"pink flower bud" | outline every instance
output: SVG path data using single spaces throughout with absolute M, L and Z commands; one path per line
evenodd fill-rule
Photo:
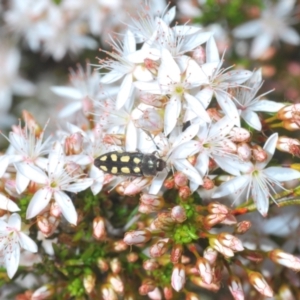
M 263 261 L 264 257 L 263 254 L 260 253 L 255 251 L 247 251 L 244 253 L 244 257 L 249 260 L 254 262 L 258 263 L 262 261 Z
M 239 143 L 247 141 L 250 139 L 250 132 L 247 130 L 243 128 L 239 127 L 235 127 L 231 130 L 230 135 L 231 139 L 233 142 L 237 142 Z
M 162 295 L 160 290 L 157 286 L 155 289 L 147 294 L 148 297 L 153 300 L 160 300 L 162 299 Z
M 264 278 L 259 272 L 254 272 L 250 271 L 248 274 L 250 284 L 253 285 L 253 286 L 258 292 L 267 297 L 273 297 L 274 293 L 273 291 Z
M 174 220 L 175 222 L 180 223 L 184 222 L 187 218 L 185 209 L 182 206 L 178 205 L 174 207 L 173 207 L 171 211 L 171 216 Z
M 103 137 L 103 142 L 106 144 L 117 146 L 124 146 L 125 144 L 125 135 L 123 134 L 105 134 L 104 139 Z
M 300 129 L 300 121 L 299 119 L 295 120 L 297 119 L 290 119 L 292 120 L 287 120 L 282 122 L 282 124 L 283 128 L 284 128 L 290 131 L 295 131 Z
M 218 235 L 218 239 L 219 241 L 222 245 L 231 249 L 234 251 L 243 251 L 244 249 L 244 248 L 241 241 L 236 237 L 230 234 L 223 232 Z
M 157 261 L 158 260 L 152 259 L 147 259 L 147 260 L 143 262 L 143 268 L 147 271 L 152 271 L 158 269 L 160 265 L 159 264 Z
M 82 133 L 78 132 L 76 132 L 65 139 L 64 150 L 67 156 L 68 155 L 73 155 L 81 153 L 83 149 L 83 141 L 84 139 Z
M 298 104 L 288 105 L 280 109 L 277 114 L 277 118 L 281 120 L 298 119 L 299 119 L 300 115 L 300 103 L 296 103 Z
M 210 214 L 204 217 L 203 224 L 206 229 L 209 229 L 215 225 L 220 223 L 227 218 L 225 214 Z
M 119 274 L 122 270 L 122 265 L 120 260 L 118 260 L 120 259 L 116 257 L 112 259 L 111 258 L 109 265 L 110 263 L 110 268 L 113 273 L 115 274 Z
M 218 252 L 216 250 L 211 247 L 207 247 L 204 251 L 203 256 L 210 264 L 210 265 L 214 265 L 214 264 L 217 258 L 218 254 Z
M 236 153 L 237 151 L 237 145 L 233 142 L 229 140 L 225 140 L 224 142 L 223 140 L 222 146 L 223 150 L 229 153 Z
M 237 220 L 234 215 L 231 214 L 227 214 L 225 219 L 221 222 L 219 223 L 223 224 L 228 225 L 233 225 L 237 223 Z
M 93 237 L 97 240 L 103 240 L 106 236 L 105 223 L 104 218 L 103 218 L 99 216 L 95 218 L 94 217 L 93 224 Z
M 69 161 L 67 162 L 66 162 L 64 167 L 65 167 L 66 172 L 68 173 L 70 177 L 77 177 L 83 175 L 84 175 L 84 173 L 80 166 L 81 165 L 76 164 L 75 162 Z
M 106 300 L 118 300 L 118 296 L 117 296 L 116 292 L 115 292 L 110 284 L 105 284 L 100 287 L 101 299 Z
M 125 188 L 124 193 L 126 195 L 134 195 L 141 192 L 143 189 L 149 185 L 152 179 L 148 177 L 137 177 Z
M 214 108 L 208 108 L 207 111 L 208 114 L 211 119 L 211 120 L 216 122 L 220 120 L 224 115 L 220 113 L 220 111 L 218 109 Z
M 166 239 L 161 239 L 154 243 L 150 248 L 149 252 L 151 257 L 153 258 L 160 257 L 168 251 L 169 247 L 169 238 L 164 238 Z
M 122 295 L 124 292 L 124 286 L 123 282 L 120 277 L 119 275 L 115 274 L 110 274 L 107 278 L 107 280 L 111 285 L 114 290 L 117 294 Z
M 150 240 L 152 235 L 150 231 L 146 229 L 138 231 L 130 231 L 125 233 L 124 242 L 128 245 L 132 245 L 137 244 L 144 243 Z
M 53 217 L 58 218 L 61 216 L 62 212 L 60 206 L 54 201 L 53 201 L 50 206 L 50 213 Z
M 97 261 L 97 265 L 99 269 L 103 272 L 105 272 L 109 269 L 109 265 L 106 259 L 105 259 L 101 257 L 102 258 L 98 258 Z
M 136 262 L 139 258 L 139 255 L 135 252 L 130 252 L 130 253 L 126 255 L 127 261 L 131 263 L 132 263 Z
M 248 143 L 247 143 L 244 142 L 237 145 L 237 153 L 239 157 L 242 161 L 248 161 L 250 160 L 252 155 L 251 150 L 251 148 Z
M 44 236 L 47 237 L 51 236 L 54 232 L 59 224 L 59 219 L 54 217 L 47 214 L 42 215 L 44 216 L 38 216 L 37 219 L 37 223 L 38 227 Z
M 190 280 L 196 285 L 203 288 L 211 291 L 216 292 L 220 289 L 220 284 L 215 282 L 208 284 L 203 281 L 201 277 L 195 276 L 190 276 Z
M 183 250 L 183 246 L 181 244 L 177 244 L 175 245 L 174 245 L 171 252 L 170 259 L 173 264 L 176 264 L 180 262 L 182 256 Z
M 185 273 L 185 269 L 183 265 L 179 264 L 178 264 L 174 266 L 172 273 L 171 280 L 171 284 L 174 290 L 178 292 L 184 287 L 186 279 Z
M 155 282 L 151 279 L 147 278 L 148 279 L 144 279 L 141 286 L 139 288 L 139 294 L 142 295 L 146 295 L 150 292 L 154 290 L 156 287 L 156 286 Z
M 165 286 L 163 289 L 163 293 L 166 300 L 172 300 L 173 298 L 173 290 L 171 286 Z
M 244 294 L 241 282 L 239 278 L 237 276 L 231 275 L 229 279 L 229 283 L 228 286 L 231 293 L 234 299 L 235 300 L 244 300 Z
M 147 211 L 156 212 L 162 209 L 163 208 L 165 203 L 163 197 L 156 195 L 146 194 L 142 194 L 140 198 L 141 204 L 140 203 L 141 209 L 142 211 L 143 209 Z M 139 210 L 141 213 L 140 209 L 139 207 Z M 146 208 L 147 206 L 147 210 Z
M 165 230 L 170 230 L 175 225 L 175 221 L 174 220 L 171 216 L 171 212 L 162 212 L 158 214 L 158 216 L 153 222 L 156 229 Z
M 249 221 L 243 221 L 239 222 L 236 226 L 234 233 L 242 234 L 249 230 L 249 229 L 251 226 L 251 222 Z
M 223 214 L 225 215 L 229 213 L 230 211 L 230 209 L 226 206 L 217 202 L 212 202 L 208 204 L 207 209 L 210 214 Z
M 157 62 L 148 58 L 145 58 L 144 61 L 144 65 L 151 73 L 156 75 L 158 71 L 158 68 L 159 66 Z
M 216 250 L 224 256 L 227 257 L 233 257 L 234 255 L 234 253 L 232 249 L 225 246 L 220 243 L 217 239 L 213 238 L 212 237 L 209 241 L 210 246 Z
M 91 273 L 89 274 L 85 274 L 83 280 L 83 285 L 87 294 L 90 294 L 93 290 L 95 286 L 96 278 L 95 274 Z
M 280 136 L 278 139 L 276 148 L 281 151 L 289 153 L 295 156 L 300 156 L 300 141 L 297 139 L 291 138 L 284 136 Z
M 167 178 L 164 182 L 164 186 L 166 189 L 170 189 L 174 188 L 175 184 L 174 179 L 173 177 L 171 177 Z
M 122 240 L 116 240 L 118 241 L 114 241 L 112 244 L 112 250 L 116 252 L 120 252 L 125 251 L 128 247 L 128 245 Z
M 191 194 L 190 188 L 188 186 L 184 186 L 179 188 L 179 193 L 178 193 L 180 197 L 181 198 L 183 199 L 187 199 Z
M 276 249 L 269 252 L 268 255 L 271 260 L 276 263 L 282 265 L 295 271 L 300 271 L 300 258 L 293 255 L 285 252 L 279 249 Z
M 200 276 L 205 283 L 207 284 L 211 284 L 213 280 L 213 272 L 209 263 L 207 260 L 201 257 L 200 256 L 197 260 L 196 264 L 198 267 Z
M 174 175 L 174 181 L 176 185 L 176 186 L 181 187 L 186 186 L 188 183 L 188 179 L 186 175 L 184 173 L 180 172 L 176 172 Z
M 254 145 L 252 148 L 252 153 L 254 160 L 256 160 L 258 162 L 264 162 L 268 157 L 267 153 L 262 147 L 258 145 Z

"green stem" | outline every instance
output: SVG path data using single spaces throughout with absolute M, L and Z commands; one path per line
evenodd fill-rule
M 277 115 L 273 115 L 275 116 L 268 118 L 263 121 L 266 123 L 270 123 L 276 120 L 277 120 Z
M 269 128 L 282 128 L 283 126 L 283 122 L 278 123 L 269 125 Z

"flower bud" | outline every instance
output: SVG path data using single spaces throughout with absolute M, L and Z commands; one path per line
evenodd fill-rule
M 224 256 L 227 257 L 233 257 L 234 255 L 234 253 L 232 249 L 225 246 L 221 244 L 218 240 L 214 238 L 210 238 L 209 241 L 210 246 L 216 250 Z
M 87 294 L 90 294 L 93 290 L 95 286 L 96 278 L 95 274 L 91 272 L 89 274 L 85 274 L 83 280 L 83 285 Z
M 116 252 L 120 252 L 125 251 L 128 247 L 128 245 L 122 240 L 116 240 L 118 241 L 114 241 L 112 244 L 112 250 Z
M 244 300 L 244 294 L 241 282 L 239 278 L 237 276 L 231 275 L 229 279 L 229 283 L 228 284 L 229 289 L 234 299 L 235 300 Z
M 254 145 L 252 148 L 252 153 L 254 160 L 256 160 L 258 162 L 263 162 L 268 158 L 268 154 L 267 153 L 262 147 L 258 145 Z
M 154 243 L 150 248 L 149 252 L 151 257 L 154 258 L 159 257 L 166 253 L 168 251 L 169 247 L 169 238 L 164 238 L 166 239 L 161 239 Z
M 34 132 L 36 138 L 38 138 L 43 134 L 43 130 L 40 126 L 36 121 L 34 118 L 28 111 L 24 110 L 22 112 L 22 118 L 23 118 L 25 122 L 27 127 L 28 127 L 30 131 Z
M 174 290 L 178 292 L 184 287 L 186 279 L 185 273 L 185 269 L 183 265 L 179 264 L 178 264 L 174 266 L 172 273 L 171 280 L 171 284 Z
M 120 260 L 116 257 L 112 259 L 111 259 L 110 263 L 110 267 L 111 271 L 115 274 L 119 274 L 120 273 L 122 269 L 122 265 Z
M 182 187 L 187 185 L 188 184 L 188 180 L 187 176 L 183 173 L 178 171 L 174 175 L 174 181 L 177 187 Z
M 164 298 L 167 300 L 169 300 L 173 299 L 173 290 L 171 286 L 165 286 L 163 289 Z
M 160 265 L 159 264 L 155 259 L 147 259 L 147 260 L 143 262 L 143 268 L 147 271 L 152 271 L 158 269 Z
M 236 237 L 232 235 L 225 232 L 223 232 L 219 234 L 217 238 L 222 245 L 231 249 L 234 251 L 243 251 L 244 249 L 244 248 L 241 241 Z
M 164 182 L 164 187 L 167 189 L 173 189 L 175 185 L 175 182 L 173 177 L 171 177 L 167 178 Z
M 137 177 L 131 182 L 129 184 L 124 190 L 124 195 L 134 195 L 140 192 L 146 187 L 149 185 L 152 179 L 149 177 Z
M 214 108 L 209 108 L 208 107 L 207 112 L 211 120 L 216 122 L 223 118 L 224 116 L 218 109 Z
M 157 75 L 158 70 L 159 66 L 157 62 L 154 60 L 148 59 L 150 58 L 145 58 L 144 61 L 144 65 L 152 74 Z
M 222 144 L 222 148 L 225 152 L 232 153 L 236 153 L 237 151 L 237 145 L 233 142 L 229 140 L 225 140 Z
M 126 232 L 124 238 L 124 242 L 128 245 L 132 245 L 137 244 L 144 243 L 150 240 L 152 236 L 150 231 L 146 229 L 143 230 Z
M 207 260 L 201 257 L 200 256 L 197 260 L 196 264 L 199 270 L 200 277 L 201 277 L 203 281 L 207 284 L 211 284 L 213 280 L 213 272 L 209 263 Z
M 133 263 L 137 261 L 139 259 L 139 255 L 135 252 L 130 252 L 130 253 L 126 255 L 127 260 L 129 263 Z
M 179 192 L 178 193 L 180 198 L 185 199 L 187 199 L 191 194 L 190 188 L 188 186 L 184 186 L 179 188 Z
M 287 120 L 282 122 L 282 127 L 290 131 L 295 131 L 300 129 L 300 120 L 290 119 L 292 120 Z
M 250 132 L 247 130 L 243 128 L 239 127 L 234 127 L 231 131 L 230 133 L 230 137 L 233 142 L 237 142 L 239 143 L 248 141 L 250 138 Z
M 147 278 L 148 279 L 144 279 L 141 286 L 139 288 L 139 294 L 142 295 L 146 295 L 150 292 L 154 290 L 156 287 L 156 286 L 155 282 L 151 279 Z
M 68 157 L 68 155 L 73 155 L 81 153 L 83 149 L 83 142 L 84 138 L 82 134 L 83 133 L 77 132 L 69 136 L 65 139 L 64 148 L 65 153 Z
M 107 280 L 111 285 L 113 289 L 117 294 L 122 295 L 124 292 L 124 286 L 123 282 L 120 277 L 119 275 L 115 274 L 109 274 L 109 277 L 108 275 Z
M 280 109 L 277 113 L 277 118 L 281 120 L 299 119 L 300 115 L 300 103 L 296 103 L 298 104 L 288 105 Z
M 214 264 L 216 261 L 218 254 L 218 252 L 214 249 L 212 247 L 208 247 L 204 250 L 203 257 L 211 264 L 209 265 L 214 265 Z
M 162 295 L 160 290 L 157 286 L 155 289 L 147 294 L 148 297 L 153 300 L 160 300 L 162 299 Z
M 251 148 L 248 143 L 245 143 L 245 142 L 237 145 L 237 153 L 240 159 L 245 162 L 250 161 L 252 153 L 251 152 Z
M 174 245 L 171 252 L 170 259 L 173 264 L 175 264 L 179 263 L 183 252 L 183 246 L 181 244 L 178 244 Z
M 210 214 L 204 217 L 203 224 L 206 229 L 209 229 L 215 225 L 220 223 L 226 219 L 226 215 L 224 214 Z
M 234 233 L 242 234 L 248 231 L 251 226 L 251 222 L 249 221 L 242 221 L 240 222 L 236 225 Z
M 173 207 L 171 211 L 171 216 L 174 220 L 175 222 L 179 223 L 183 223 L 187 218 L 185 209 L 182 206 L 178 205 L 174 207 Z
M 203 288 L 211 291 L 216 292 L 220 289 L 220 284 L 215 282 L 208 284 L 203 281 L 201 277 L 195 276 L 190 276 L 190 280 L 196 285 Z
M 175 224 L 175 222 L 173 218 L 171 217 L 171 213 L 169 212 L 162 212 L 158 214 L 158 216 L 153 222 L 155 226 L 155 228 L 162 230 L 168 230 L 172 229 Z
M 109 265 L 107 261 L 106 259 L 105 261 L 105 259 L 101 257 L 97 259 L 97 265 L 100 270 L 104 273 L 105 272 L 109 269 Z
M 279 249 L 277 249 L 270 251 L 268 254 L 269 257 L 273 262 L 281 265 L 291 269 L 295 271 L 300 271 L 300 258 L 293 255 L 285 252 Z
M 201 299 L 200 296 L 199 296 L 195 293 L 191 292 L 187 292 L 186 295 L 185 300 L 199 300 Z
M 230 211 L 230 209 L 226 206 L 217 202 L 212 202 L 208 204 L 207 209 L 210 214 L 223 214 L 225 215 L 229 213 Z
M 50 210 L 50 215 L 56 218 L 59 218 L 61 216 L 62 212 L 60 206 L 56 203 L 58 202 L 54 201 L 52 203 L 51 201 Z
M 234 215 L 230 214 L 227 214 L 225 219 L 221 222 L 219 223 L 223 224 L 228 225 L 230 226 L 233 225 L 237 223 L 237 220 Z
M 106 300 L 118 300 L 118 296 L 117 296 L 116 292 L 115 292 L 110 284 L 105 284 L 100 287 L 101 299 Z
M 47 214 L 42 215 L 44 216 L 38 216 L 37 219 L 37 223 L 38 227 L 44 236 L 47 237 L 51 236 L 54 232 L 59 224 L 59 219 L 54 217 Z
M 297 139 L 291 138 L 284 136 L 280 136 L 278 139 L 276 147 L 278 150 L 292 154 L 293 156 L 297 156 L 300 157 L 300 141 Z
M 123 134 L 105 134 L 104 138 L 103 139 L 103 143 L 116 146 L 120 146 L 121 147 L 125 145 L 125 135 Z
M 93 223 L 93 237 L 97 240 L 102 240 L 106 237 L 105 222 L 103 217 L 97 216 L 99 217 L 94 218 Z
M 70 161 L 66 162 L 64 167 L 69 176 L 77 179 L 78 176 L 84 175 L 84 173 L 81 167 L 81 166 L 74 162 Z
M 160 196 L 156 195 L 146 194 L 145 193 L 141 195 L 140 199 L 141 203 L 150 207 L 151 211 L 154 212 L 161 210 L 164 206 L 165 202 L 164 203 L 164 198 Z
M 258 272 L 249 271 L 248 274 L 249 281 L 250 283 L 258 292 L 267 297 L 273 297 L 274 293 L 270 286 L 268 284 L 265 280 L 263 276 Z
M 279 288 L 278 295 L 279 299 L 290 300 L 296 300 L 296 298 L 294 297 L 290 287 L 288 285 L 284 284 Z

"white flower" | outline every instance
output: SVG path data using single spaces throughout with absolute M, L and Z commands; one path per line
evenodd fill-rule
M 69 196 L 64 191 L 75 193 L 86 189 L 93 184 L 93 180 L 89 178 L 81 179 L 74 177 L 67 173 L 64 167 L 65 159 L 63 154 L 61 145 L 57 143 L 54 150 L 50 152 L 47 167 L 47 171 L 48 175 L 38 168 L 33 165 L 29 165 L 23 164 L 18 166 L 18 169 L 24 176 L 33 181 L 45 185 L 36 192 L 31 200 L 27 209 L 26 216 L 27 219 L 33 218 L 43 210 L 49 203 L 52 198 L 53 197 L 66 219 L 72 224 L 76 225 L 77 221 L 77 213 L 73 204 Z
M 279 181 L 286 181 L 300 178 L 300 172 L 289 168 L 279 167 L 273 167 L 265 168 L 270 161 L 275 151 L 278 138 L 278 134 L 275 133 L 269 137 L 264 146 L 264 150 L 267 152 L 268 158 L 263 162 L 256 162 L 255 164 L 249 163 L 249 168 L 244 174 L 228 181 L 224 183 L 217 189 L 213 195 L 213 198 L 219 198 L 230 194 L 235 196 L 238 199 L 241 195 L 246 193 L 246 199 L 252 198 L 258 210 L 263 216 L 267 215 L 269 207 L 269 198 L 276 202 L 271 195 L 274 191 L 274 186 L 282 187 Z
M 250 52 L 251 58 L 259 58 L 268 48 L 273 42 L 277 42 L 279 39 L 289 44 L 296 45 L 300 45 L 300 37 L 296 30 L 289 26 L 289 23 L 292 23 L 294 19 L 290 15 L 294 8 L 295 0 L 280 0 L 277 5 L 270 5 L 271 1 L 266 2 L 266 8 L 262 12 L 261 19 L 253 20 L 239 26 L 232 31 L 235 38 L 247 38 L 254 37 Z
M 0 193 L 0 209 L 5 210 L 12 212 L 15 212 L 20 210 L 20 209 L 17 204 L 4 195 L 5 194 Z
M 8 153 L 0 157 L 0 177 L 2 177 L 8 166 L 8 165 L 13 163 L 17 171 L 16 182 L 16 189 L 18 193 L 22 193 L 27 187 L 29 183 L 29 178 L 23 176 L 19 169 L 23 164 L 37 166 L 41 168 L 45 168 L 45 159 L 43 156 L 49 152 L 49 144 L 51 137 L 49 136 L 44 142 L 43 140 L 45 127 L 38 137 L 35 127 L 30 125 L 26 122 L 24 130 L 20 127 L 16 128 L 15 132 L 10 132 L 9 135 L 10 149 L 15 151 L 12 153 Z
M 260 131 L 262 126 L 259 118 L 256 111 L 271 112 L 276 112 L 280 109 L 286 105 L 268 100 L 261 100 L 259 99 L 270 92 L 270 91 L 256 97 L 257 92 L 261 88 L 263 81 L 262 83 L 261 69 L 256 70 L 252 75 L 243 85 L 244 86 L 234 90 L 233 94 L 237 101 L 236 105 L 240 113 L 240 115 L 250 126 L 259 131 Z
M 14 213 L 9 218 L 7 222 L 0 220 L 0 256 L 3 260 L 4 266 L 6 267 L 8 276 L 12 278 L 16 272 L 19 264 L 20 258 L 20 248 L 24 249 L 31 252 L 37 252 L 38 248 L 34 241 L 21 231 L 21 219 L 18 214 Z

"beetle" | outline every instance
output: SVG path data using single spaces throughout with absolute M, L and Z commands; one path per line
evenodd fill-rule
M 163 160 L 157 157 L 154 153 L 150 154 L 145 154 L 138 152 L 123 152 L 113 151 L 102 155 L 95 159 L 94 165 L 106 173 L 117 175 L 121 175 L 141 177 L 144 176 L 155 176 L 159 172 L 166 168 L 166 162 Z

